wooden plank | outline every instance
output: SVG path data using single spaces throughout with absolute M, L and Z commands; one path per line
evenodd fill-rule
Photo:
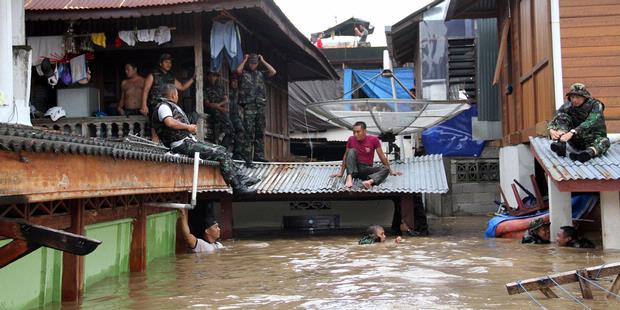
M 146 250 L 147 218 L 146 211 L 144 206 L 143 199 L 141 199 L 140 204 L 137 211 L 137 215 L 133 223 L 132 240 L 131 239 L 130 258 L 129 263 L 131 272 L 142 272 L 146 270 Z
M 620 25 L 620 21 L 618 16 L 606 16 L 570 17 L 572 18 L 565 17 L 561 17 L 560 22 L 561 32 L 565 29 L 572 28 L 584 27 L 601 26 L 607 26 Z
M 578 282 L 578 278 L 576 274 L 577 270 L 572 270 L 547 276 L 539 277 L 520 281 L 520 286 L 517 282 L 513 282 L 506 284 L 506 287 L 509 295 L 519 294 L 524 292 L 521 286 L 528 291 L 539 290 L 542 288 L 548 288 L 556 286 L 550 279 L 550 277 L 558 284 L 560 285 Z M 584 271 L 587 278 L 592 278 L 597 276 L 604 277 L 620 274 L 620 261 L 619 263 L 615 263 L 586 268 Z
M 579 276 L 579 282 L 582 295 L 583 299 L 593 299 L 593 297 L 590 285 L 587 281 L 582 278 L 581 277 L 588 278 L 587 276 L 587 272 L 584 270 L 579 270 L 578 269 L 577 274 L 582 276 L 580 277 Z
M 202 37 L 203 33 L 202 22 L 202 13 L 193 13 L 193 29 L 194 35 L 193 39 L 194 55 L 195 77 L 196 99 L 196 103 L 195 108 L 198 115 L 202 115 L 204 112 L 204 105 L 203 90 L 204 86 L 203 55 L 203 42 Z M 205 136 L 204 125 L 205 120 L 202 118 L 198 118 L 197 125 L 197 136 L 200 141 L 204 141 Z
M 620 45 L 610 45 L 606 46 L 590 46 L 582 47 L 584 46 L 572 47 L 562 47 L 562 55 L 563 59 L 567 58 L 576 57 L 591 57 L 612 56 L 616 56 L 620 55 Z M 620 43 L 619 40 L 617 44 Z
M 589 76 L 589 71 L 578 78 L 563 78 L 564 90 L 565 94 L 568 90 L 569 86 L 573 83 L 578 82 L 585 84 L 588 88 L 593 87 L 609 87 L 616 86 L 620 87 L 620 76 L 610 77 L 593 77 Z M 612 97 L 620 97 L 620 91 L 617 95 Z M 594 96 L 597 98 L 601 98 L 601 96 Z
M 558 298 L 558 297 L 551 288 L 541 288 L 540 291 L 548 298 Z
M 83 285 L 84 265 L 83 257 L 64 252 L 63 255 L 62 282 L 62 288 L 61 292 L 62 296 L 62 301 L 77 301 L 82 296 L 84 287 Z M 76 234 L 83 235 L 84 233 L 84 202 L 81 198 L 75 201 L 72 201 L 72 205 L 70 206 L 71 226 L 68 231 Z
M 605 67 L 596 68 L 596 70 L 588 70 L 588 77 L 615 77 L 620 76 L 620 65 L 616 66 L 610 65 Z M 584 70 L 587 70 L 582 67 L 578 67 L 568 68 L 564 66 L 563 69 L 563 77 L 568 78 L 573 78 L 577 79 L 584 75 Z
M 589 71 L 597 70 L 591 67 L 605 67 L 617 65 L 620 65 L 620 56 L 607 56 L 591 57 L 566 57 L 562 59 L 563 65 L 564 68 L 579 67 L 587 67 L 590 69 L 585 69 L 585 75 Z
M 577 180 L 573 181 L 569 181 L 555 182 L 561 192 L 591 192 L 614 191 L 618 191 L 618 188 L 620 188 L 620 180 L 607 180 L 603 181 L 597 180 Z
M 570 7 L 560 6 L 560 16 L 565 18 L 576 17 L 601 16 L 616 16 L 620 15 L 620 5 L 616 2 L 615 4 L 603 5 L 583 5 L 580 7 Z
M 572 38 L 588 36 L 594 37 L 613 36 L 617 36 L 620 31 L 620 25 L 615 25 L 611 26 L 598 26 L 575 28 L 567 28 L 562 30 L 561 37 L 569 39 Z M 573 45 L 575 42 L 573 39 Z
M 603 37 L 590 36 L 585 35 L 580 37 L 561 37 L 561 43 L 562 47 L 570 47 L 575 45 L 575 42 L 579 42 L 579 46 L 583 47 L 602 46 L 616 46 L 620 40 L 620 35 L 603 36 Z
M 607 130 L 610 133 L 616 133 L 620 132 L 620 120 L 606 120 Z
M 502 71 L 504 59 L 507 53 L 508 39 L 508 35 L 510 28 L 510 19 L 509 19 L 503 23 L 500 41 L 500 45 L 497 58 L 495 71 L 492 85 L 496 85 L 499 80 L 501 71 Z
M 560 2 L 560 7 L 575 7 L 584 8 L 584 1 L 582 0 L 563 0 L 561 1 Z M 590 2 L 589 3 L 590 6 L 600 5 L 617 4 L 619 0 L 598 0 Z
M 620 275 L 617 275 L 610 289 L 608 290 L 612 293 L 616 294 L 620 293 Z M 617 298 L 613 295 L 608 293 L 607 295 L 607 299 L 615 299 Z

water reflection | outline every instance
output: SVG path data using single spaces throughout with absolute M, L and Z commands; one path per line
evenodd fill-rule
M 482 238 L 483 218 L 443 219 L 433 225 L 434 236 L 422 238 L 409 238 L 403 243 L 397 245 L 391 240 L 386 244 L 360 246 L 356 244 L 358 236 L 339 236 L 252 240 L 248 239 L 225 243 L 229 249 L 213 255 L 186 254 L 157 260 L 150 264 L 147 272 L 127 274 L 118 279 L 108 279 L 87 288 L 81 309 L 176 309 L 180 308 L 217 309 L 295 308 L 304 309 L 336 308 L 341 309 L 537 309 L 526 295 L 508 296 L 504 284 L 512 281 L 594 265 L 620 261 L 620 253 L 559 248 L 552 246 L 523 245 L 513 240 L 486 240 Z M 582 308 L 556 288 L 559 299 L 544 299 L 540 293 L 533 293 L 548 309 L 577 309 Z M 596 309 L 620 309 L 620 302 L 606 300 L 601 292 L 594 289 L 595 300 L 585 302 L 589 306 Z M 572 293 L 580 297 L 578 284 L 564 286 Z M 612 282 L 602 281 L 603 287 L 609 287 Z

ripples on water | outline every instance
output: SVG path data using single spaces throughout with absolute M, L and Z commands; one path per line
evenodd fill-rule
M 126 274 L 117 279 L 107 279 L 87 288 L 81 307 L 85 309 L 109 309 L 114 308 L 137 309 L 237 309 L 276 308 L 323 309 L 327 308 L 354 309 L 537 309 L 526 295 L 508 296 L 504 284 L 514 281 L 589 266 L 620 261 L 620 253 L 559 248 L 553 246 L 521 245 L 517 240 L 485 239 L 481 237 L 485 219 L 477 218 L 444 219 L 433 226 L 435 233 L 431 237 L 407 238 L 404 243 L 395 244 L 391 236 L 386 244 L 357 246 L 357 236 L 319 236 L 281 239 L 241 240 L 223 242 L 229 248 L 215 255 L 182 254 L 175 257 L 158 259 L 150 264 L 147 272 Z M 556 288 L 559 299 L 544 299 L 541 293 L 533 293 L 548 309 L 579 309 L 580 307 Z M 594 288 L 595 300 L 585 302 L 591 307 L 597 309 L 620 309 L 620 302 L 606 301 L 602 293 Z M 565 286 L 579 297 L 577 284 Z M 602 281 L 602 286 L 609 288 L 611 281 Z

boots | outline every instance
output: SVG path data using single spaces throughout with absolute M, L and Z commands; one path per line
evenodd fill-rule
M 561 157 L 565 157 L 566 155 L 566 142 L 556 141 L 552 143 L 551 143 L 550 147 L 552 151 L 556 153 L 557 155 Z
M 579 162 L 584 163 L 586 162 L 592 158 L 596 156 L 593 150 L 589 148 L 589 149 L 575 153 L 570 153 L 569 156 L 571 160 L 576 161 L 581 161 Z

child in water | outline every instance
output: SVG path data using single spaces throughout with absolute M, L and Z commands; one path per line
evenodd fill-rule
M 365 235 L 359 240 L 358 244 L 363 245 L 369 244 L 380 243 L 385 242 L 386 238 L 385 232 L 383 227 L 379 225 L 372 225 L 368 227 Z M 396 243 L 401 243 L 402 239 L 399 235 L 395 240 Z

